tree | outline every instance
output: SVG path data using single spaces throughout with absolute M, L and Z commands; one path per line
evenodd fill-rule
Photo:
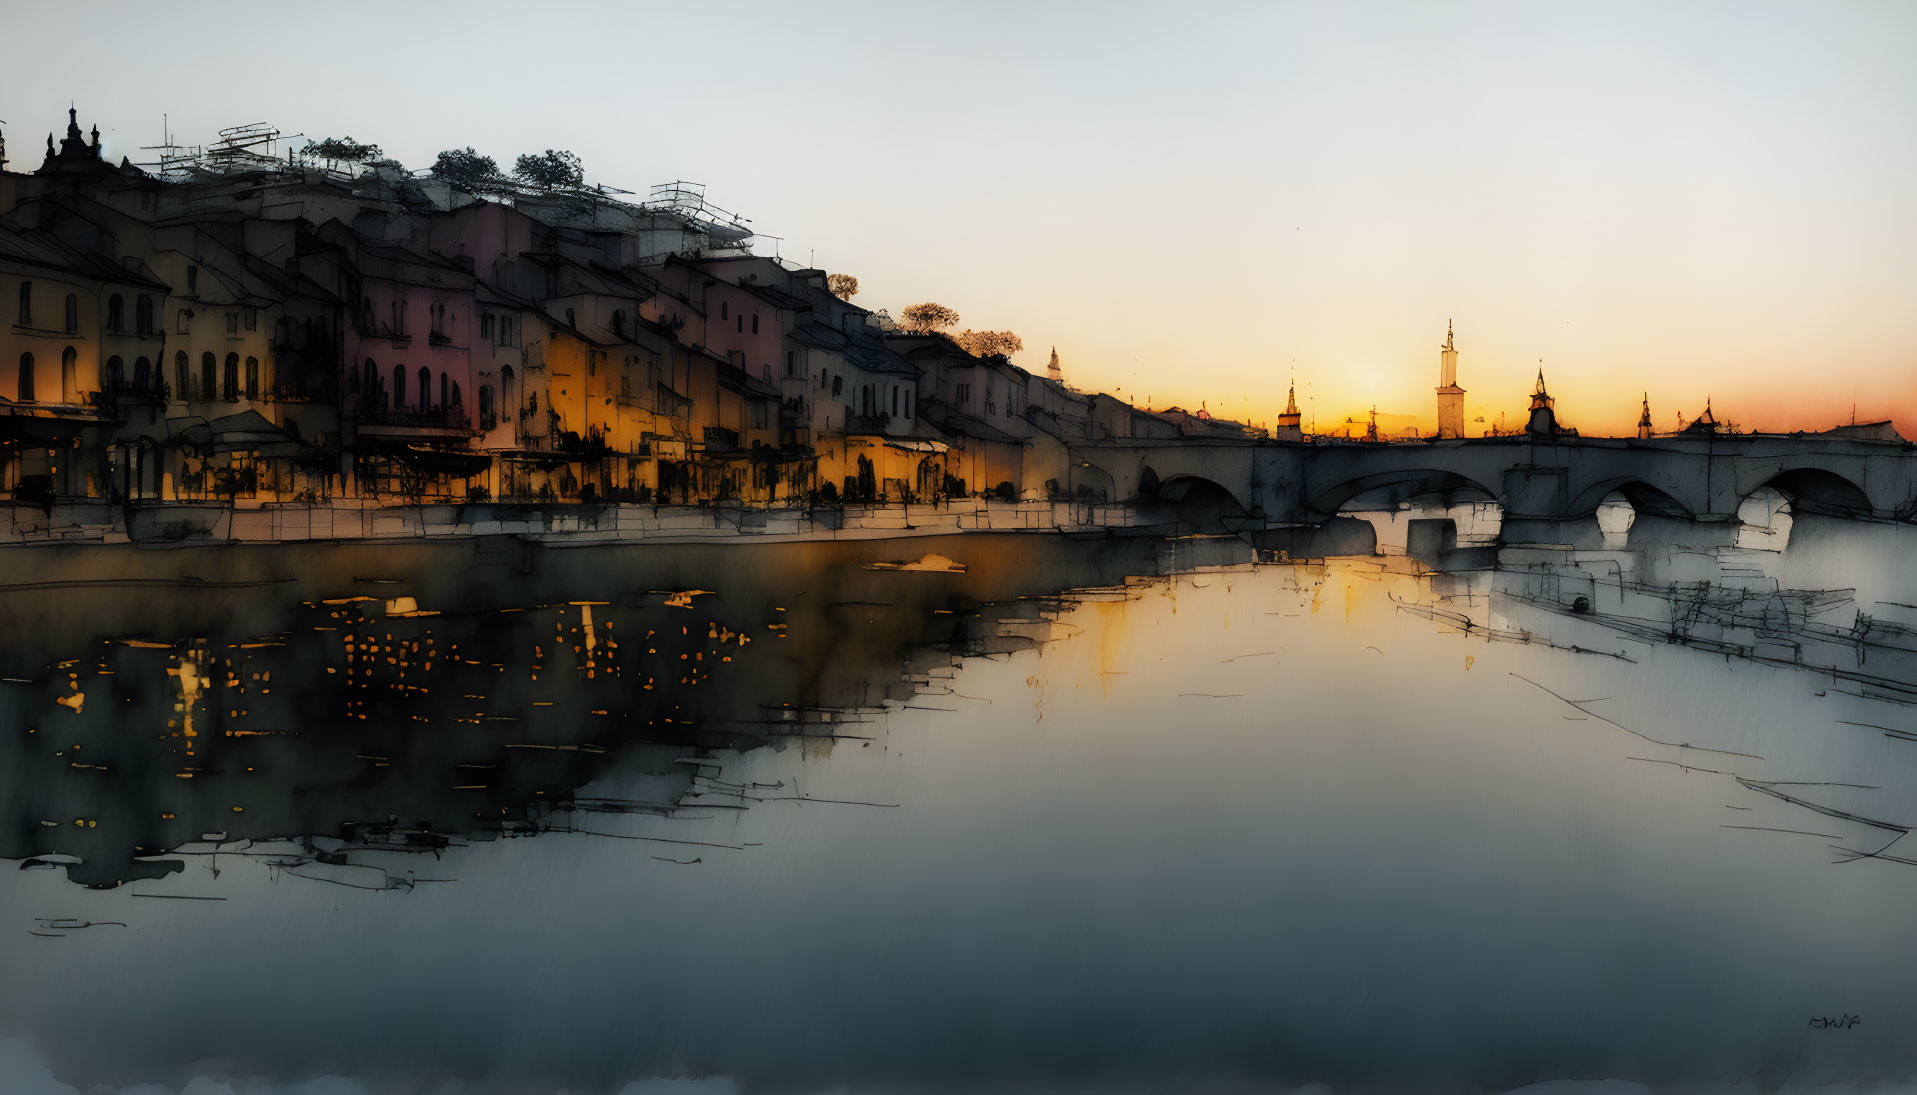
M 1012 331 L 974 331 L 967 329 L 953 336 L 954 341 L 967 352 L 977 357 L 1008 356 L 1023 349 L 1022 340 Z
M 840 299 L 848 301 L 859 292 L 859 281 L 855 276 L 835 273 L 827 276 L 827 287 L 829 292 Z
M 923 302 L 910 305 L 903 309 L 901 326 L 907 331 L 920 334 L 931 333 L 941 328 L 955 325 L 960 317 L 956 311 L 934 302 Z
M 512 175 L 522 182 L 543 189 L 578 188 L 584 185 L 583 165 L 579 157 L 569 151 L 548 149 L 542 154 L 523 154 L 516 159 Z
M 432 174 L 468 190 L 479 189 L 498 180 L 500 171 L 494 158 L 478 154 L 471 146 L 461 149 L 442 150 L 430 170 Z
M 362 144 L 349 136 L 340 138 L 325 138 L 317 142 L 309 140 L 302 150 L 308 157 L 347 163 L 360 163 L 379 159 L 383 153 L 381 147 L 375 144 Z

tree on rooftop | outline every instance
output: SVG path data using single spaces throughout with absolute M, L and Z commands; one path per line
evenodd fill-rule
M 846 274 L 834 273 L 827 276 L 827 287 L 829 292 L 840 299 L 848 301 L 859 292 L 859 280 L 854 276 Z
M 493 158 L 479 154 L 470 146 L 463 149 L 442 150 L 430 170 L 432 174 L 468 190 L 480 189 L 500 179 L 498 165 Z
M 978 358 L 997 355 L 1008 356 L 1023 349 L 1022 340 L 1012 331 L 974 331 L 967 329 L 953 336 L 954 341 L 967 352 Z
M 349 136 L 340 138 L 324 138 L 318 141 L 308 141 L 302 150 L 308 157 L 347 163 L 361 163 L 381 158 L 383 152 L 379 145 L 358 142 Z
M 922 302 L 907 306 L 901 313 L 901 326 L 907 331 L 921 334 L 934 332 L 941 328 L 953 326 L 959 321 L 959 315 L 956 311 L 934 302 Z
M 548 149 L 542 154 L 523 154 L 516 159 L 512 174 L 520 181 L 542 189 L 579 188 L 584 184 L 583 166 L 580 158 L 570 151 Z

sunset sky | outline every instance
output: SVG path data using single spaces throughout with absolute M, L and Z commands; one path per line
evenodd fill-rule
M 158 142 L 165 111 L 178 141 L 209 142 L 221 127 L 262 120 L 310 137 L 351 134 L 420 169 L 442 148 L 470 145 L 500 160 L 551 147 L 578 152 L 591 180 L 639 191 L 670 178 L 704 181 L 712 201 L 745 214 L 788 257 L 859 276 L 867 308 L 935 299 L 960 311 L 964 326 L 1015 329 L 1026 341 L 1019 363 L 1041 370 L 1054 343 L 1074 384 L 1269 423 L 1295 373 L 1301 405 L 1324 426 L 1373 406 L 1431 424 L 1445 321 L 1455 321 L 1468 418 L 1519 417 L 1540 360 L 1564 421 L 1588 432 L 1629 432 L 1645 390 L 1661 430 L 1712 401 L 1721 420 L 1780 430 L 1891 416 L 1917 436 L 1917 12 L 1913 3 L 1166 5 L 605 5 L 537 4 L 206 5 L 194 19 L 145 5 L 7 4 L 0 8 L 0 112 L 14 169 L 32 170 L 72 98 L 115 158 Z

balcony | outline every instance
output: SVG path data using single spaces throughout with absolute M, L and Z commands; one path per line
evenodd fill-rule
M 437 408 L 422 411 L 416 408 L 398 408 L 362 407 L 354 413 L 354 421 L 361 426 L 379 426 L 471 432 L 470 418 L 465 408 L 461 407 Z

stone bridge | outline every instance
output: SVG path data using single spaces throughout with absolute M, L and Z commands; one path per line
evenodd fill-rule
M 1128 440 L 1072 446 L 1074 480 L 1107 490 L 1112 498 L 1217 499 L 1268 525 L 1319 524 L 1351 503 L 1421 499 L 1495 502 L 1503 509 L 1506 541 L 1563 542 L 1552 526 L 1589 521 L 1606 498 L 1617 492 L 1640 514 L 1699 522 L 1735 523 L 1741 503 L 1766 486 L 1782 494 L 1797 511 L 1873 520 L 1917 520 L 1917 451 L 1903 443 L 1801 435 L 1707 435 L 1646 439 L 1568 438 L 1544 441 L 1519 436 L 1395 444 L 1246 442 L 1224 439 Z

